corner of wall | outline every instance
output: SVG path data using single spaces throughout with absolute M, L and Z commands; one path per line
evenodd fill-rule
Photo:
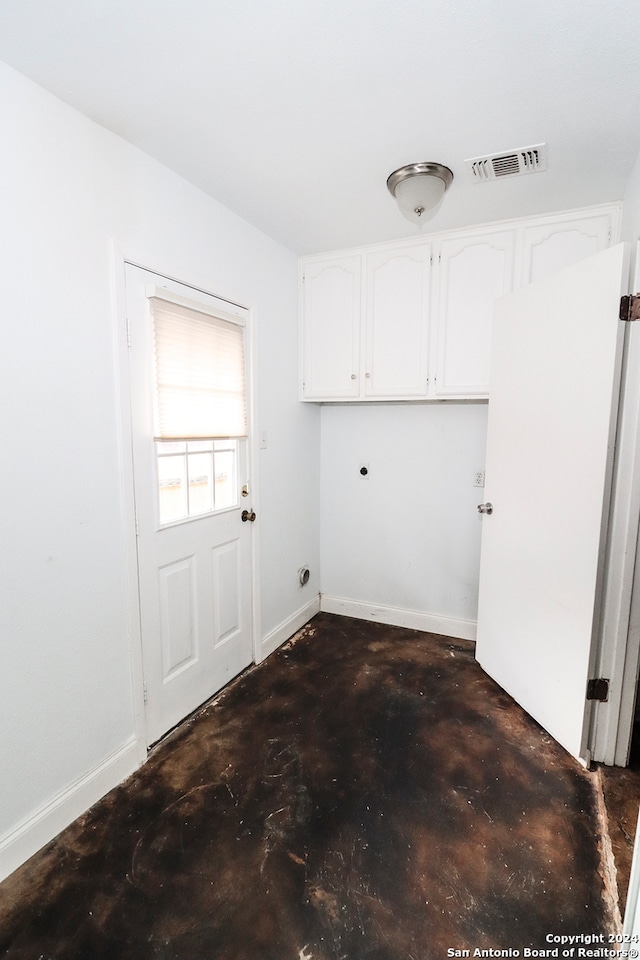
M 320 595 L 317 594 L 289 617 L 266 635 L 262 640 L 259 662 L 265 659 L 302 627 L 314 616 L 320 611 Z

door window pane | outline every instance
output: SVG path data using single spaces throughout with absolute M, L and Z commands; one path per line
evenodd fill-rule
M 158 456 L 159 517 L 161 525 L 167 523 L 186 518 L 188 514 L 188 500 L 186 476 L 186 458 L 184 454 Z
M 212 452 L 190 453 L 188 455 L 189 499 L 189 517 L 210 512 L 214 509 L 213 461 Z M 188 444 L 190 449 L 192 445 Z
M 214 454 L 215 462 L 215 499 L 216 509 L 224 509 L 237 505 L 236 460 L 236 454 L 235 449 L 216 449 Z
M 188 449 L 190 453 L 201 451 L 212 451 L 213 447 L 213 440 L 200 440 L 196 441 L 188 441 Z
M 167 441 L 162 443 L 162 449 L 161 451 L 163 455 L 171 454 L 184 453 L 186 450 L 186 441 Z
M 161 525 L 205 515 L 232 508 L 238 505 L 238 440 L 227 440 L 179 441 L 156 441 L 158 487 L 159 521 Z

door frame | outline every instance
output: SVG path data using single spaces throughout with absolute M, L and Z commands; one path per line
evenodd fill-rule
M 596 675 L 610 679 L 608 701 L 594 704 L 589 741 L 593 760 L 609 765 L 627 766 L 629 756 L 640 665 L 640 324 L 626 323 L 621 381 L 619 414 L 616 428 L 614 469 L 606 560 L 606 576 L 602 601 Z M 635 248 L 635 268 L 627 288 L 632 292 L 640 292 L 640 241 Z
M 115 362 L 119 432 L 118 436 L 125 551 L 127 625 L 129 643 L 135 732 L 138 763 L 145 763 L 148 754 L 146 728 L 137 548 L 128 335 L 126 308 L 125 263 L 240 306 L 248 311 L 245 339 L 247 376 L 249 397 L 247 412 L 249 435 L 247 447 L 248 465 L 248 480 L 252 494 L 252 505 L 260 516 L 257 421 L 256 307 L 252 299 L 228 287 L 225 283 L 201 276 L 179 264 L 163 262 L 145 252 L 123 247 L 112 237 L 109 242 L 112 312 L 113 349 Z M 252 663 L 262 660 L 261 633 L 259 524 L 251 524 L 249 549 L 251 556 Z

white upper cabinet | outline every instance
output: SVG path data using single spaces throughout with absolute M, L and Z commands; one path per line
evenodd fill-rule
M 360 392 L 360 317 L 362 274 L 362 255 L 340 257 L 314 258 L 304 262 L 302 275 L 303 351 L 303 393 L 305 399 L 356 399 Z
M 387 245 L 383 248 L 350 256 L 307 257 L 302 264 L 302 293 L 303 315 L 302 333 L 303 397 L 310 400 L 419 399 L 428 397 L 428 383 L 431 244 L 415 242 Z
M 494 303 L 500 296 L 599 252 L 617 241 L 620 208 L 617 204 L 510 222 L 301 259 L 302 399 L 324 401 L 483 399 L 488 396 L 491 332 Z
M 522 226 L 521 259 L 521 286 L 539 280 L 548 275 L 604 250 L 613 243 L 614 226 L 611 213 L 604 213 L 597 215 L 584 215 L 568 214 L 545 223 Z
M 369 398 L 426 398 L 428 393 L 429 321 L 431 286 L 431 245 L 427 243 L 394 246 L 367 254 L 365 264 L 366 283 L 364 317 L 365 360 L 363 395 Z
M 486 232 L 441 240 L 438 272 L 437 327 L 437 364 L 434 393 L 437 398 L 459 398 L 486 397 L 488 393 L 492 317 L 494 300 L 513 289 L 515 245 L 514 231 Z

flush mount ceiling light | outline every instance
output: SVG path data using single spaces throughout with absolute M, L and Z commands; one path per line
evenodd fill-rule
M 406 165 L 394 171 L 387 179 L 387 187 L 396 200 L 402 214 L 410 221 L 419 225 L 428 218 L 427 214 L 438 205 L 453 180 L 453 172 L 441 163 L 423 162 Z

